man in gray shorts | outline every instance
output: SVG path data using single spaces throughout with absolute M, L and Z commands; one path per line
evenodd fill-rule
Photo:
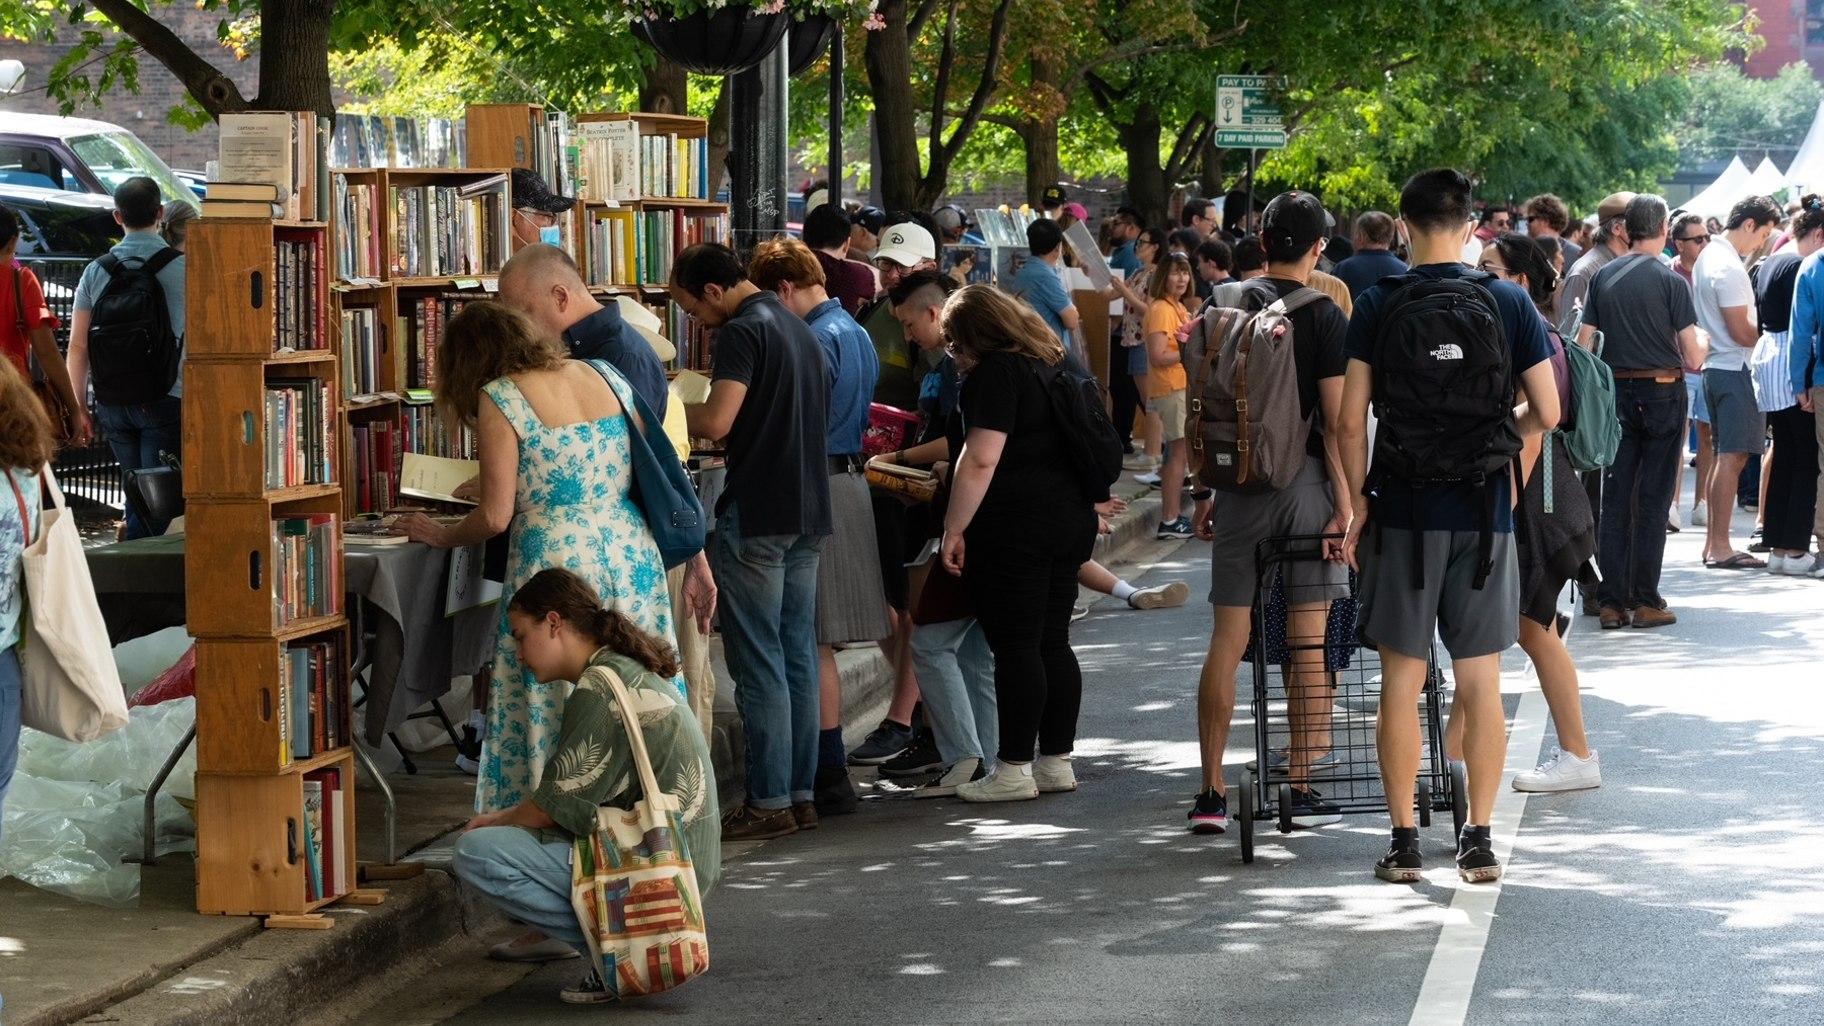
M 1519 593 L 1513 530 L 1513 484 L 1501 463 L 1484 472 L 1481 481 L 1433 472 L 1423 480 L 1400 476 L 1406 464 L 1427 465 L 1398 441 L 1437 437 L 1463 441 L 1477 466 L 1519 451 L 1521 435 L 1551 429 L 1560 412 L 1544 321 L 1522 288 L 1472 271 L 1458 261 L 1472 231 L 1469 180 L 1456 170 L 1438 169 L 1415 175 L 1403 188 L 1399 210 L 1412 242 L 1412 272 L 1400 281 L 1374 285 L 1358 296 L 1345 343 L 1347 366 L 1341 412 L 1335 430 L 1357 513 L 1344 544 L 1344 557 L 1359 569 L 1362 635 L 1379 650 L 1383 674 L 1377 736 L 1383 782 L 1393 827 L 1391 849 L 1374 867 L 1377 878 L 1414 883 L 1422 873 L 1413 795 L 1421 760 L 1418 698 L 1426 679 L 1434 632 L 1440 634 L 1453 663 L 1469 781 L 1468 816 L 1456 856 L 1459 873 L 1469 883 L 1497 879 L 1502 868 L 1494 856 L 1488 826 L 1506 757 L 1506 726 L 1499 685 L 1501 652 L 1517 641 Z M 1465 360 L 1499 360 L 1503 341 L 1507 365 L 1525 401 L 1510 419 L 1490 422 L 1481 406 L 1446 401 L 1444 383 L 1476 380 L 1464 375 Z M 1372 494 L 1368 492 L 1367 420 L 1371 399 L 1379 416 Z M 1454 314 L 1471 302 L 1490 312 L 1499 323 Z
M 1349 521 L 1349 496 L 1334 443 L 1323 426 L 1336 421 L 1342 394 L 1344 315 L 1333 301 L 1321 296 L 1291 312 L 1293 351 L 1301 413 L 1313 420 L 1302 469 L 1285 489 L 1261 494 L 1199 491 L 1192 521 L 1198 537 L 1212 541 L 1212 584 L 1209 599 L 1215 609 L 1210 641 L 1199 684 L 1198 723 L 1203 780 L 1188 818 L 1193 833 L 1221 833 L 1227 825 L 1226 789 L 1222 768 L 1236 696 L 1236 675 L 1250 636 L 1251 610 L 1256 597 L 1256 548 L 1264 538 L 1341 533 Z M 1293 824 L 1315 827 L 1341 818 L 1336 806 L 1305 785 L 1313 764 L 1328 755 L 1331 693 L 1322 649 L 1297 653 L 1288 684 L 1290 735 L 1287 772 L 1293 783 Z M 1269 254 L 1265 276 L 1247 283 L 1239 305 L 1255 311 L 1304 290 L 1326 242 L 1324 210 L 1313 196 L 1295 192 L 1276 197 L 1264 211 L 1261 238 Z M 1312 560 L 1283 564 L 1279 582 L 1289 601 L 1288 638 L 1323 638 L 1329 602 L 1348 595 L 1346 568 L 1336 561 Z M 1326 556 L 1340 556 L 1340 541 L 1325 544 Z

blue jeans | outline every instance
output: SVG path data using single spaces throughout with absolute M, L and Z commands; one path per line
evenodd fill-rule
M 126 406 L 97 406 L 97 419 L 123 472 L 158 467 L 161 450 L 181 459 L 181 401 L 175 397 L 167 396 L 149 404 Z M 163 534 L 169 521 L 144 522 L 129 503 L 126 514 L 126 536 L 128 540 Z
M 966 619 L 914 626 L 910 644 L 925 710 L 942 760 L 950 766 L 965 758 L 980 758 L 985 769 L 993 767 L 999 741 L 998 716 L 994 685 L 995 660 L 977 619 Z
M 711 560 L 719 592 L 719 619 L 744 729 L 747 802 L 756 809 L 777 810 L 813 800 L 818 760 L 819 706 L 819 671 L 816 648 L 816 598 L 822 536 L 797 535 L 742 536 L 737 503 L 718 516 Z
M 1614 460 L 1603 474 L 1598 531 L 1598 564 L 1602 579 L 1596 591 L 1601 604 L 1628 611 L 1640 605 L 1662 610 L 1666 604 L 1659 590 L 1665 544 L 1665 511 L 1669 506 L 1682 454 L 1687 398 L 1682 383 L 1661 384 L 1645 379 L 1618 379 L 1614 382 L 1622 437 Z
M 455 844 L 453 870 L 460 880 L 476 889 L 509 916 L 577 949 L 586 962 L 592 958 L 571 902 L 571 841 L 542 843 L 537 835 L 516 825 L 478 828 L 464 833 Z
M 0 811 L 3 811 L 5 797 L 16 768 L 21 727 L 22 691 L 22 678 L 17 647 L 12 646 L 0 651 Z M 0 823 L 0 837 L 3 837 L 3 823 Z

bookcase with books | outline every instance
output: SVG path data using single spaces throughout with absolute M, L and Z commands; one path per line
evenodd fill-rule
M 355 890 L 354 754 L 350 746 L 350 643 L 343 605 L 342 515 L 344 382 L 329 291 L 333 244 L 324 221 L 204 215 L 192 229 L 187 281 L 189 313 L 184 416 L 188 629 L 197 640 L 197 906 L 203 913 L 268 916 L 268 926 L 309 913 Z M 292 209 L 321 210 L 307 191 Z

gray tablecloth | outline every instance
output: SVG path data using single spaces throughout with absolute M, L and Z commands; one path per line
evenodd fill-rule
M 372 634 L 364 732 L 374 744 L 423 704 L 448 692 L 451 676 L 472 673 L 491 657 L 496 641 L 496 607 L 470 609 L 450 618 L 443 615 L 450 552 L 413 543 L 389 546 L 349 546 L 345 566 L 348 594 L 367 603 L 366 628 Z M 185 622 L 184 539 L 182 535 L 145 539 L 88 549 L 86 555 L 101 608 L 114 644 Z

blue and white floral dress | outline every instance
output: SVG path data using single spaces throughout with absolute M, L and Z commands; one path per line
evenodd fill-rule
M 488 721 L 476 800 L 477 811 L 488 812 L 509 808 L 533 792 L 559 739 L 563 707 L 572 683 L 539 684 L 520 664 L 505 613 L 513 594 L 522 583 L 547 566 L 571 570 L 595 588 L 607 606 L 626 615 L 643 630 L 677 646 L 664 566 L 642 512 L 630 496 L 633 483 L 628 420 L 620 413 L 599 420 L 553 427 L 544 425 L 512 379 L 502 377 L 483 388 L 514 430 L 519 442 L 516 494 L 505 586 L 499 605 L 498 639 L 490 686 Z M 622 375 L 596 360 L 590 365 L 606 369 L 609 382 L 624 407 L 632 408 L 632 388 Z M 671 680 L 681 697 L 686 693 L 681 676 Z

